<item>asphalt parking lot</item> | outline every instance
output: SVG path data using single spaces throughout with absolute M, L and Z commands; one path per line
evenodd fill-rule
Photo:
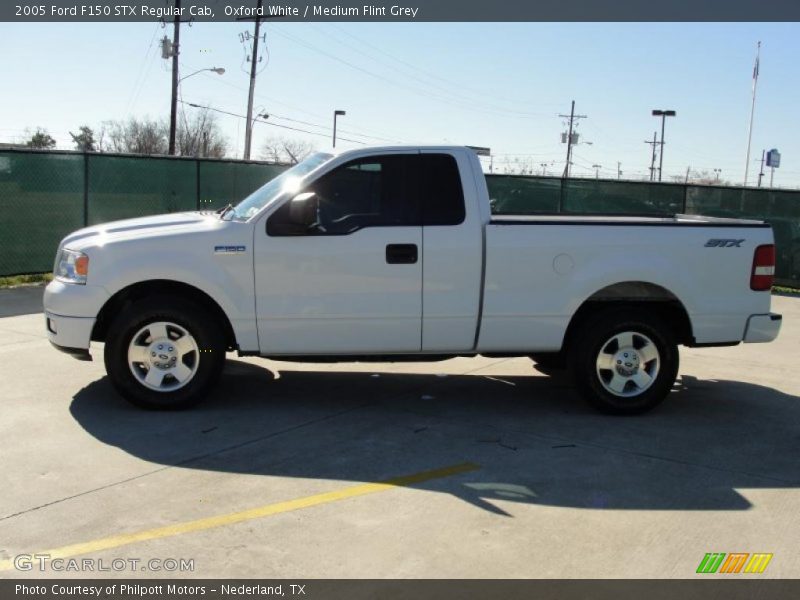
M 603 417 L 584 406 L 564 374 L 539 372 L 529 359 L 457 359 L 436 363 L 310 365 L 230 357 L 221 385 L 201 407 L 185 413 L 152 413 L 135 409 L 116 396 L 105 376 L 99 347 L 94 347 L 95 363 L 79 362 L 50 348 L 45 335 L 38 287 L 20 291 L 0 291 L 0 461 L 3 483 L 0 498 L 0 577 L 86 576 L 92 573 L 14 570 L 12 558 L 24 553 L 110 560 L 192 559 L 194 572 L 104 572 L 102 576 L 283 577 L 337 578 L 478 577 L 517 578 L 692 577 L 706 552 L 766 552 L 774 555 L 764 574 L 735 577 L 800 577 L 800 360 L 800 298 L 774 297 L 773 309 L 784 314 L 783 332 L 775 344 L 683 350 L 679 382 L 666 404 L 647 416 L 628 418 Z

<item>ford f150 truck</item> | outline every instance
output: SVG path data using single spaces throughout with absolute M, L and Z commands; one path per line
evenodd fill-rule
M 773 340 L 779 332 L 782 316 L 770 313 L 770 291 L 776 261 L 771 226 L 759 221 L 684 216 L 656 217 L 590 216 L 492 216 L 485 178 L 476 154 L 464 147 L 379 147 L 332 154 L 317 153 L 276 177 L 238 204 L 219 211 L 172 214 L 128 220 L 83 229 L 66 237 L 59 246 L 52 281 L 45 290 L 46 330 L 54 346 L 87 360 L 91 341 L 104 342 L 105 369 L 118 392 L 137 405 L 149 408 L 179 408 L 195 404 L 219 378 L 227 351 L 287 360 L 429 360 L 468 355 L 532 356 L 537 362 L 569 365 L 581 394 L 600 410 L 613 413 L 641 413 L 663 401 L 673 385 L 679 368 L 678 346 L 720 346 Z

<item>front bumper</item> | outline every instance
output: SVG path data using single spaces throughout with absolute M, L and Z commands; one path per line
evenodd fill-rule
M 45 312 L 45 323 L 49 341 L 58 349 L 82 360 L 92 360 L 89 351 L 91 336 L 96 318 L 74 317 L 67 317 Z
M 782 315 L 773 313 L 760 315 L 752 315 L 748 318 L 743 341 L 746 343 L 757 343 L 770 342 L 776 339 L 779 333 L 782 322 Z
M 110 296 L 102 286 L 68 284 L 54 279 L 46 288 L 44 294 L 45 324 L 49 340 L 58 349 L 83 360 L 91 360 L 89 352 L 92 331 L 96 320 L 96 316 Z

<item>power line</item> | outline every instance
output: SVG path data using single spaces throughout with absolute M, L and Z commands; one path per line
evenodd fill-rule
M 423 70 L 409 62 L 394 56 L 378 47 L 371 44 L 345 31 L 337 26 L 338 30 L 351 38 L 411 70 L 421 73 L 424 77 L 408 72 L 403 73 L 396 65 L 387 62 L 372 54 L 365 55 L 370 59 L 381 64 L 388 66 L 394 71 L 399 71 L 406 76 L 423 84 L 437 89 L 462 102 L 466 94 L 479 97 L 478 103 L 493 110 L 507 111 L 523 115 L 547 116 L 548 115 L 534 113 L 493 105 L 485 101 L 488 95 L 484 92 L 477 91 Z M 364 55 L 363 50 L 343 41 L 320 27 L 313 27 L 340 44 L 355 51 L 360 55 Z M 520 104 L 525 101 L 502 99 L 503 101 Z M 449 86 L 441 84 L 448 83 Z
M 255 94 L 256 97 L 269 103 L 281 105 L 289 109 L 318 118 L 324 118 L 317 114 L 294 106 L 287 103 L 265 95 Z M 395 137 L 380 137 L 362 133 L 358 130 L 351 128 L 340 128 L 342 132 L 360 137 L 369 138 L 396 143 L 405 143 Z M 331 130 L 326 126 L 278 115 L 269 110 L 269 114 L 280 119 L 298 122 L 312 126 Z M 217 77 L 213 79 L 217 84 L 221 84 L 240 91 L 245 91 L 245 88 L 230 83 L 221 78 Z M 379 133 L 385 133 L 366 127 L 362 127 L 362 129 Z M 201 76 L 212 79 L 209 75 L 205 74 L 201 74 Z M 183 68 L 191 68 L 187 65 L 181 62 Z M 340 137 L 338 139 L 345 139 Z
M 328 134 L 321 133 L 298 128 L 296 127 L 269 122 L 268 120 L 260 119 L 257 117 L 252 120 L 255 122 L 262 123 L 269 126 L 281 128 L 323 137 L 328 138 Z M 212 107 L 189 102 L 182 101 L 180 102 L 192 107 L 209 110 L 238 118 L 247 119 L 248 116 Z M 367 144 L 364 142 L 339 136 L 338 139 L 347 141 L 363 145 Z
M 459 98 L 451 99 L 414 86 L 403 83 L 369 70 L 330 53 L 283 31 L 275 31 L 278 35 L 306 48 L 323 55 L 330 59 L 343 64 L 355 70 L 395 86 L 407 89 L 417 94 L 443 102 L 477 112 L 499 116 L 519 118 L 531 118 L 545 116 L 541 114 L 528 113 L 500 108 L 476 108 L 473 103 L 465 102 Z

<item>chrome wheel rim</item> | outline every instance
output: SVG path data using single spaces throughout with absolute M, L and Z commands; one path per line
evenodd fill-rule
M 605 390 L 616 396 L 629 398 L 640 395 L 652 386 L 658 375 L 660 367 L 660 354 L 656 345 L 649 337 L 639 332 L 627 331 L 615 334 L 602 345 L 596 360 L 596 371 L 600 382 Z
M 183 327 L 171 322 L 159 321 L 144 326 L 133 336 L 128 348 L 128 361 L 131 371 L 139 383 L 151 390 L 162 392 L 170 392 L 181 388 L 188 384 L 197 372 L 200 360 L 199 348 L 193 336 Z

